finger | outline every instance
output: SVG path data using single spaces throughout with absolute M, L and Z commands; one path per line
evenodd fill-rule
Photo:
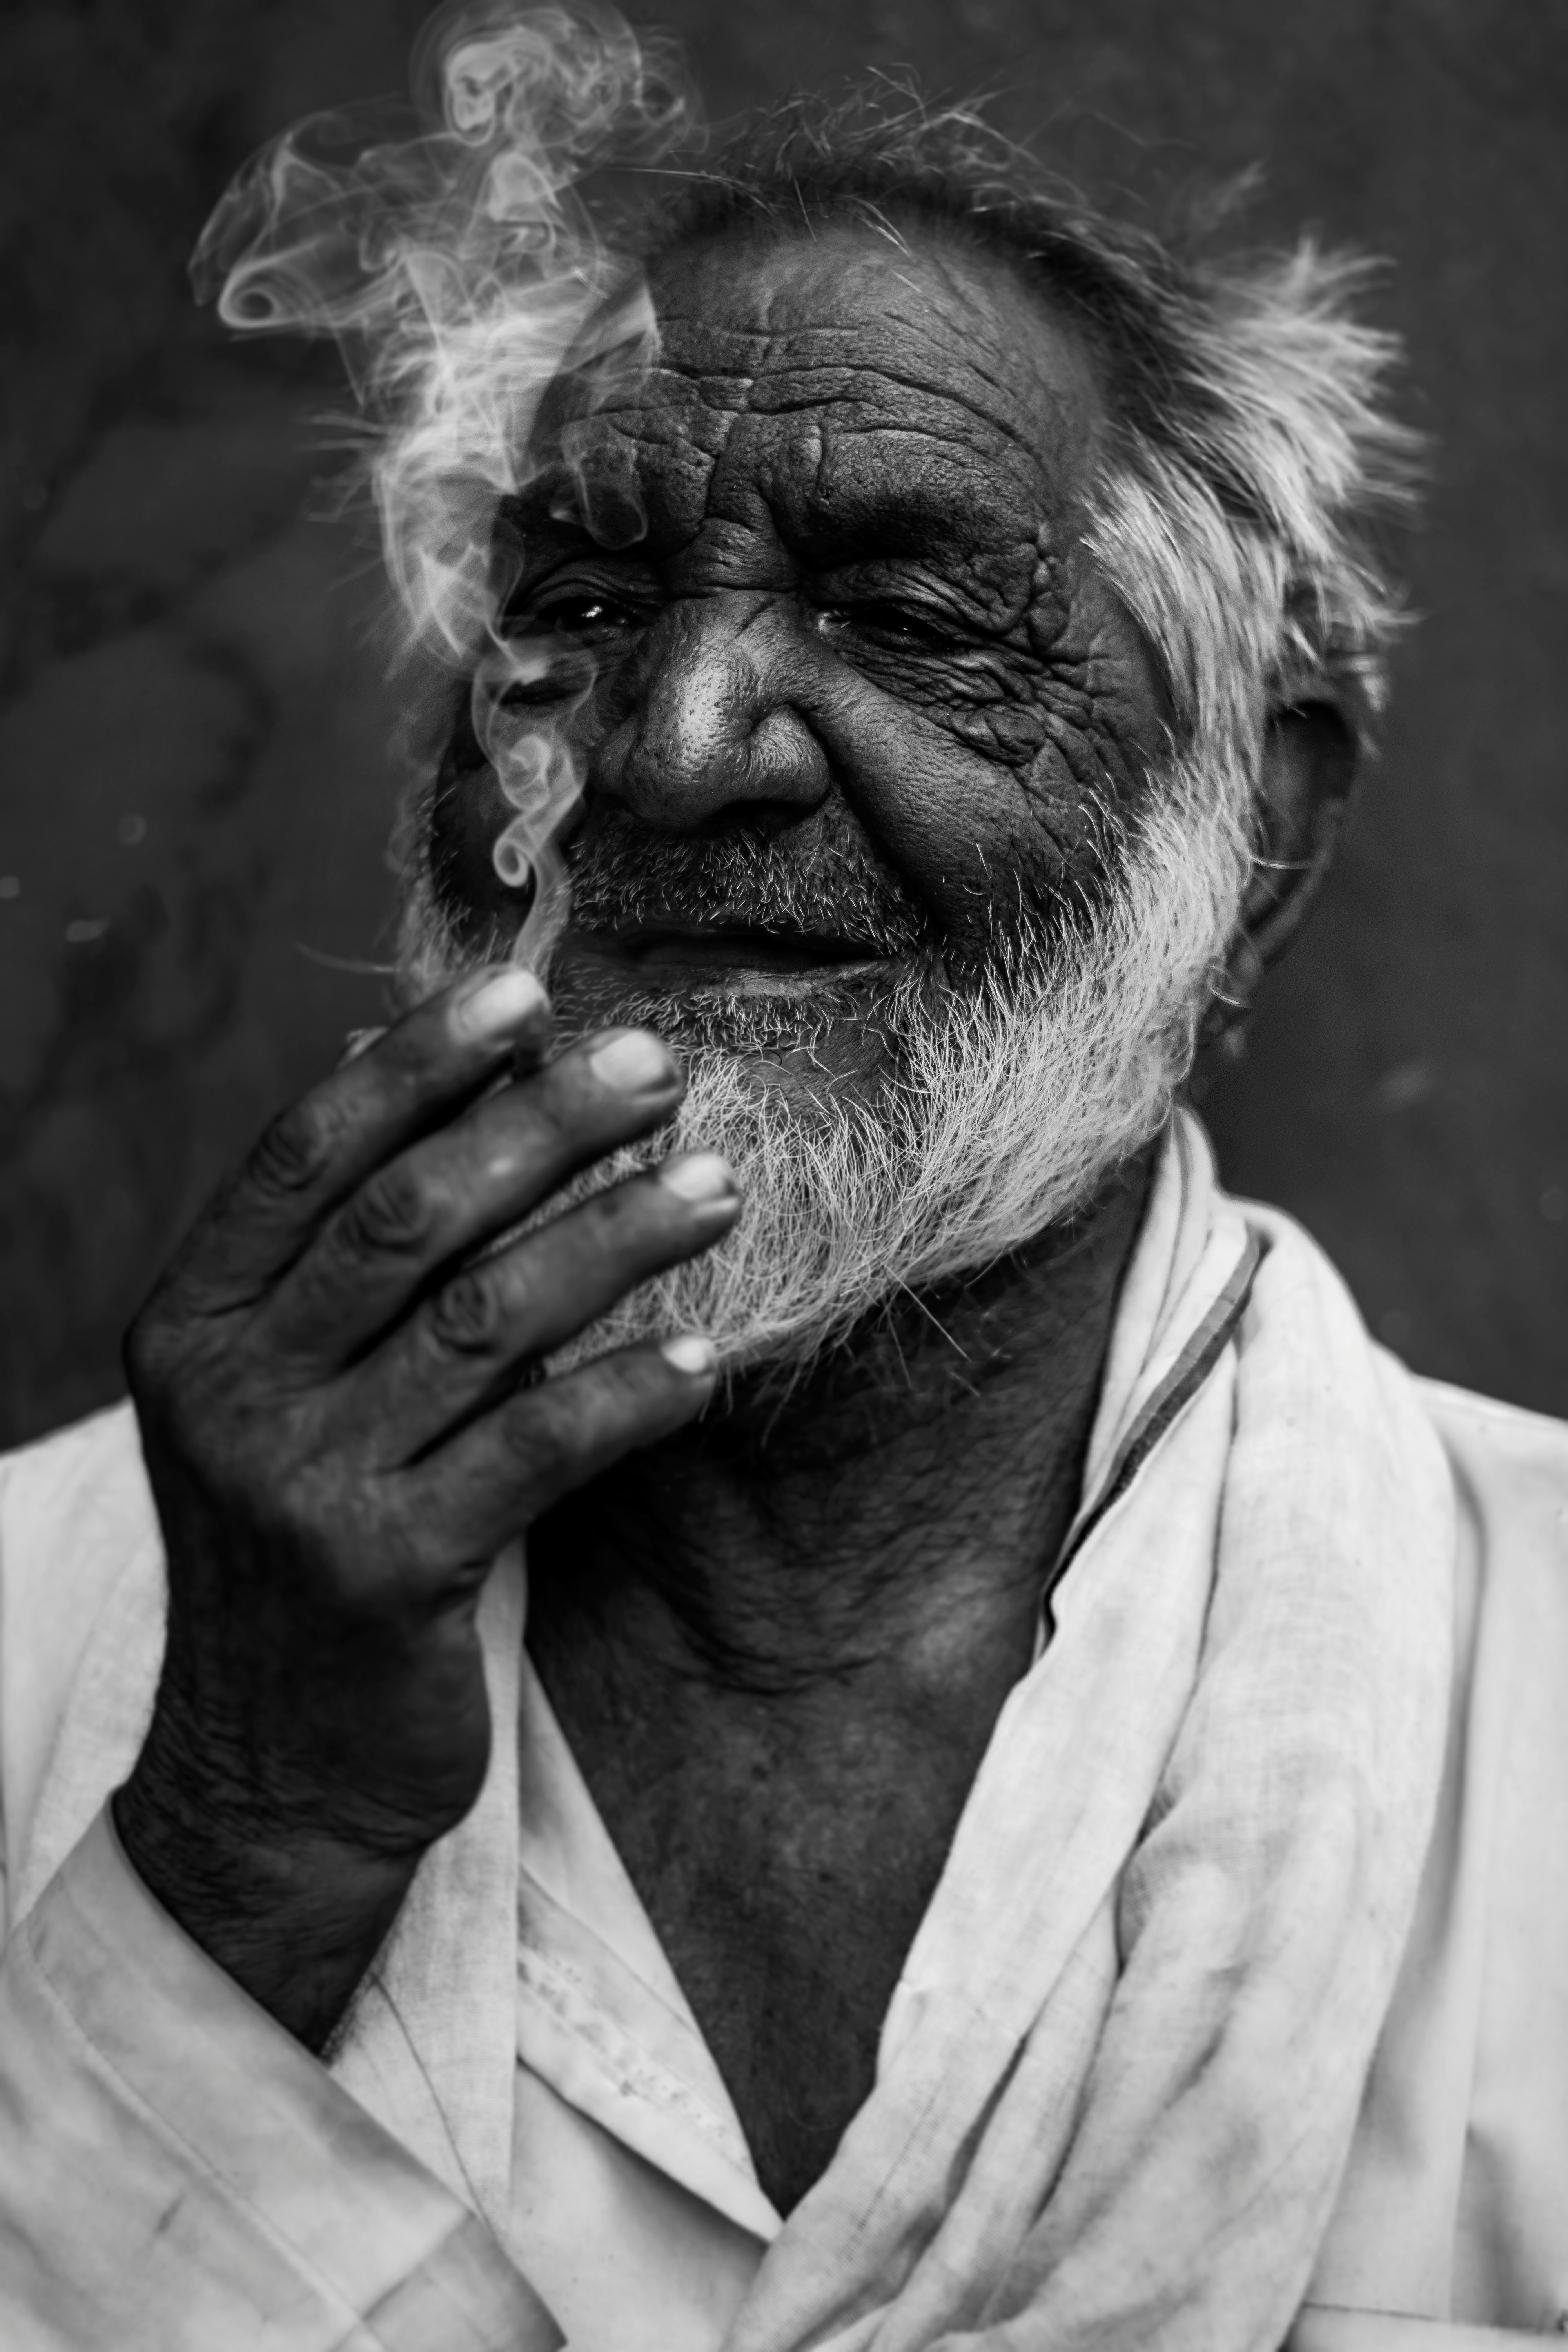
M 716 1154 L 682 1155 L 654 1172 L 616 1184 L 487 1260 L 463 1268 L 436 1292 L 378 1352 L 346 1377 L 354 1392 L 346 1423 L 363 1432 L 373 1458 L 387 1467 L 415 1459 L 518 1382 L 520 1370 L 562 1346 L 628 1292 L 661 1271 L 708 1248 L 732 1226 L 741 1205 L 731 1171 Z
M 566 1178 L 658 1125 L 674 1110 L 684 1087 L 682 1073 L 668 1049 L 647 1032 L 618 1031 L 574 1047 L 542 1070 L 474 1106 L 465 1116 L 385 1163 L 347 1201 L 279 1285 L 257 1324 L 257 1338 L 319 1374 L 342 1367 L 409 1311 L 450 1263 L 527 1217 Z
M 298 1257 L 325 1218 L 373 1170 L 493 1079 L 510 1056 L 531 1065 L 542 1057 L 550 1034 L 549 1001 L 536 977 L 520 966 L 504 966 L 469 976 L 422 1003 L 279 1116 L 203 1214 L 162 1286 L 164 1296 L 199 1312 L 216 1313 L 248 1303 Z
M 487 1560 L 563 1495 L 596 1476 L 630 1450 L 658 1441 L 696 1416 L 710 1398 L 717 1376 L 717 1354 L 706 1338 L 686 1333 L 659 1343 L 616 1351 L 572 1372 L 510 1396 L 405 1475 L 403 1507 L 425 1530 L 440 1530 L 435 1544 L 455 1567 Z

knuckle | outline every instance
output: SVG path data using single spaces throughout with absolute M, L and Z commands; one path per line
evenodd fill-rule
M 253 1177 L 262 1190 L 289 1197 L 307 1192 L 320 1182 L 330 1167 L 335 1138 L 335 1123 L 319 1101 L 308 1097 L 283 1113 L 267 1128 L 253 1152 L 250 1164 Z
M 573 1144 L 584 1124 L 583 1107 L 573 1100 L 566 1079 L 558 1065 L 548 1067 L 518 1091 L 523 1099 L 527 1121 L 538 1142 L 551 1154 Z
M 445 1354 L 465 1357 L 494 1354 L 499 1342 L 502 1320 L 500 1303 L 493 1280 L 480 1268 L 467 1268 L 451 1277 L 433 1297 L 428 1311 L 428 1330 L 437 1349 Z
M 128 1384 L 132 1397 L 143 1403 L 163 1399 L 177 1384 L 184 1354 L 177 1333 L 163 1317 L 144 1311 L 131 1326 L 125 1335 L 122 1352 Z
M 412 1168 L 396 1162 L 370 1180 L 345 1209 L 342 1222 L 344 1240 L 355 1254 L 364 1255 L 418 1255 L 432 1241 L 438 1215 L 437 1204 Z
M 649 1180 L 634 1178 L 630 1183 L 612 1184 L 594 1194 L 585 1204 L 585 1223 L 599 1246 L 624 1234 L 628 1223 L 637 1224 L 655 1198 Z
M 535 1453 L 552 1455 L 571 1451 L 582 1439 L 584 1419 L 579 1394 L 559 1379 L 545 1379 L 520 1398 L 516 1419 L 528 1422 L 530 1448 Z
M 618 1270 L 620 1278 L 634 1281 L 666 1259 L 693 1227 L 685 1205 L 652 1175 L 645 1175 L 606 1187 L 584 1204 L 580 1235 L 574 1236 L 578 1253 L 587 1263 Z
M 377 1080 L 395 1097 L 419 1091 L 431 1077 L 437 1062 L 430 1025 L 421 1007 L 388 1031 L 373 1048 Z
M 535 1487 L 546 1489 L 560 1476 L 575 1451 L 578 1441 L 574 1417 L 563 1411 L 559 1391 L 547 1382 L 518 1398 L 499 1416 L 499 1434 L 502 1447 L 516 1474 Z
M 142 1403 L 156 1403 L 164 1409 L 191 1394 L 205 1396 L 209 1402 L 227 1385 L 224 1376 L 231 1368 L 230 1337 L 207 1320 L 155 1294 L 126 1329 L 122 1343 L 122 1357 L 132 1394 Z

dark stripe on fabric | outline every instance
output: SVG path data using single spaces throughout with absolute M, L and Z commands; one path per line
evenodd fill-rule
M 1249 1231 L 1247 1246 L 1213 1306 L 1145 1406 L 1122 1445 L 1098 1503 L 1070 1537 L 1047 1586 L 1045 1600 L 1048 1630 L 1051 1600 L 1071 1561 L 1105 1517 L 1131 1486 L 1138 1472 L 1188 1401 L 1201 1388 L 1221 1356 L 1246 1309 L 1268 1244 L 1262 1235 Z

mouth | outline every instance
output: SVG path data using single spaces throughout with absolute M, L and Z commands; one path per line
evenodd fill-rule
M 563 952 L 574 960 L 637 980 L 642 987 L 683 993 L 710 989 L 729 992 L 797 992 L 823 982 L 884 969 L 890 959 L 867 943 L 832 935 L 772 929 L 763 927 L 656 921 L 603 933 L 570 927 L 563 942 Z

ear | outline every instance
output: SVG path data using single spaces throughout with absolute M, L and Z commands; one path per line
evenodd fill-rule
M 1252 872 L 1225 972 L 1204 1020 L 1204 1042 L 1212 1042 L 1235 1027 L 1250 1009 L 1265 972 L 1279 961 L 1302 929 L 1322 888 L 1342 835 L 1358 772 L 1357 733 L 1342 711 L 1330 702 L 1311 702 L 1279 711 L 1268 721 L 1260 768 L 1257 842 Z

